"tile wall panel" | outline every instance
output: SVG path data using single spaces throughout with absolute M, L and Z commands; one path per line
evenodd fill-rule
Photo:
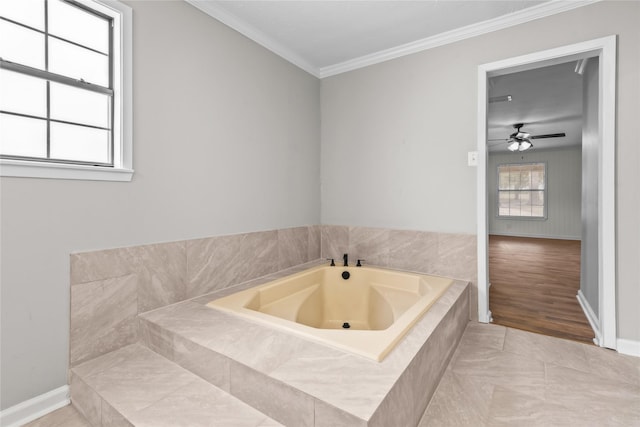
M 71 314 L 70 367 L 74 365 L 137 341 L 137 314 L 271 274 L 279 270 L 317 259 L 320 255 L 320 226 L 309 226 L 174 242 L 154 244 L 70 254 L 71 276 Z
M 336 263 L 340 262 L 343 254 L 348 252 L 350 260 L 365 259 L 365 264 L 393 268 L 449 277 L 471 282 L 469 313 L 471 319 L 477 320 L 477 259 L 477 241 L 475 235 L 467 234 L 444 233 L 364 227 L 353 227 L 330 225 L 322 225 L 321 229 L 323 258 L 336 258 Z
M 137 341 L 137 278 L 135 274 L 130 274 L 125 276 L 75 285 L 71 289 L 70 348 L 70 362 L 71 366 L 96 357 Z

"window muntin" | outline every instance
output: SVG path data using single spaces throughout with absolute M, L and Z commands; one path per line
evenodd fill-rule
M 60 0 L 1 0 L 0 18 L 0 87 L 4 88 L 19 80 L 31 98 L 40 98 L 32 104 L 21 97 L 11 96 L 16 90 L 9 90 L 10 97 L 0 103 L 0 119 L 6 125 L 0 132 L 0 158 L 7 159 L 68 163 L 114 167 L 114 147 L 113 116 L 114 112 L 113 63 L 113 18 L 75 2 Z M 42 14 L 43 29 L 38 28 L 38 18 L 32 13 L 24 11 L 23 4 L 32 6 Z M 25 45 L 22 38 L 5 38 L 5 29 L 9 34 L 20 33 L 33 41 Z M 89 26 L 86 43 L 79 29 Z M 43 122 L 45 127 L 44 141 L 41 130 Z M 30 126 L 34 127 L 33 131 L 23 132 Z M 45 89 L 43 97 L 42 90 L 43 81 Z M 43 101 L 46 108 L 42 112 Z
M 519 164 L 503 164 L 498 166 L 498 217 L 505 218 L 523 218 L 546 219 L 546 163 L 521 163 Z

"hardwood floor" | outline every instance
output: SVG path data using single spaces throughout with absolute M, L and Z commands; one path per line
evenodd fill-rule
M 489 235 L 490 308 L 494 323 L 510 327 L 562 338 L 591 343 L 594 334 L 576 298 L 580 285 L 580 241 L 513 237 Z

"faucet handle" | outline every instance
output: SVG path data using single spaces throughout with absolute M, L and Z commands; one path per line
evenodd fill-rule
M 335 266 L 335 263 L 333 258 L 326 258 L 326 260 L 330 260 L 331 261 L 330 266 Z
M 358 259 L 357 262 L 356 267 L 360 267 L 363 265 L 360 263 L 366 260 L 362 259 Z

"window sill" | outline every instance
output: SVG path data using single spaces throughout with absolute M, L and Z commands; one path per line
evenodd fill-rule
M 59 179 L 82 180 L 109 181 L 127 182 L 131 181 L 134 171 L 126 168 L 108 168 L 102 167 L 67 164 L 60 164 L 1 159 L 0 162 L 0 176 L 5 177 L 19 177 L 38 178 Z

